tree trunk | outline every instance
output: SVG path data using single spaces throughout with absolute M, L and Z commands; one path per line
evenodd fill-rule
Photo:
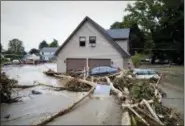
M 94 91 L 95 87 L 94 85 L 89 92 L 79 99 L 69 106 L 68 108 L 64 109 L 63 109 L 55 114 L 46 118 L 46 119 L 35 124 L 33 125 L 40 126 L 47 124 L 49 122 L 50 122 L 56 118 L 65 114 L 73 109 L 74 107 L 75 106 L 88 96 Z

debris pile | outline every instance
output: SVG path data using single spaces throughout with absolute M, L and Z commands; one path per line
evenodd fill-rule
M 7 75 L 6 76 L 5 72 L 1 72 L 0 86 L 1 98 L 1 103 L 10 103 L 16 101 L 16 100 L 11 98 L 11 97 L 12 87 L 11 89 L 12 86 L 17 84 L 17 80 L 13 79 L 9 79 Z
M 123 106 L 130 110 L 129 113 L 130 118 L 132 126 L 133 125 L 140 125 L 138 124 L 145 125 L 174 125 L 181 124 L 182 118 L 179 118 L 182 116 L 173 109 L 163 106 L 158 97 L 160 95 L 163 97 L 167 96 L 166 95 L 162 90 L 158 88 L 156 83 L 158 83 L 158 81 L 154 78 L 152 78 L 148 80 L 138 80 L 134 78 L 129 78 L 128 76 L 129 72 L 125 75 L 120 78 L 116 78 L 112 81 L 115 88 L 119 89 L 124 95 L 125 88 L 127 88 L 129 92 L 127 98 L 130 102 L 127 104 L 123 102 Z
M 74 71 L 71 70 L 67 71 L 65 75 L 73 77 L 83 77 L 84 72 L 82 71 Z
M 66 87 L 68 91 L 73 91 L 77 92 L 88 91 L 91 89 L 91 86 L 85 83 L 79 82 L 77 78 L 75 78 L 71 80 L 65 84 L 65 88 Z
M 143 99 L 149 100 L 155 96 L 154 94 L 155 90 L 156 89 L 152 86 L 151 85 L 149 80 L 137 80 L 131 79 L 125 76 L 121 77 L 123 78 L 116 78 L 113 82 L 114 85 L 118 90 L 123 91 L 124 91 L 125 86 L 130 91 L 130 95 L 134 103 L 135 102 L 139 102 Z
M 75 92 L 84 91 L 89 91 L 86 95 L 75 102 L 69 108 L 63 109 L 59 112 L 40 122 L 37 125 L 45 124 L 50 121 L 59 116 L 64 114 L 64 109 L 66 113 L 67 112 L 74 106 L 91 93 L 95 89 L 96 85 L 103 82 L 108 82 L 106 83 L 110 85 L 111 92 L 115 94 L 121 102 L 121 106 L 123 109 L 122 125 L 177 125 L 182 125 L 183 121 L 182 116 L 173 109 L 163 106 L 161 100 L 162 96 L 165 96 L 163 91 L 157 87 L 161 79 L 161 75 L 159 80 L 152 78 L 148 80 L 141 80 L 134 78 L 134 77 L 130 71 L 121 71 L 118 76 L 117 74 L 108 76 L 100 77 L 86 77 L 75 75 L 72 73 L 67 73 L 67 77 L 66 75 L 60 75 L 56 77 L 67 78 L 71 80 L 69 82 L 65 84 L 65 88 L 70 91 L 77 91 Z

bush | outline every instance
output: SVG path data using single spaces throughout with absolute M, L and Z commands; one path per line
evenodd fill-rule
M 9 79 L 7 75 L 3 72 L 1 72 L 0 87 L 1 99 L 1 103 L 10 103 L 12 101 L 11 96 L 12 89 L 11 86 L 17 84 L 18 81 L 13 79 Z
M 138 53 L 136 52 L 134 56 L 131 57 L 133 63 L 135 67 L 139 67 L 141 63 L 141 60 L 145 59 L 146 56 L 144 54 Z

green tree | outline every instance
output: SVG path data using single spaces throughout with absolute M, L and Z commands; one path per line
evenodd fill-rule
M 8 51 L 15 54 L 22 55 L 24 53 L 24 49 L 23 42 L 21 40 L 17 39 L 13 39 L 9 41 L 8 47 Z
M 129 51 L 131 55 L 135 55 L 133 54 L 137 51 L 138 53 L 142 52 L 144 47 L 145 39 L 144 33 L 140 30 L 137 24 L 133 22 L 134 23 L 126 23 L 128 22 L 124 20 L 123 22 L 116 22 L 111 25 L 111 29 L 118 28 L 131 28 L 130 31 L 130 36 L 129 47 Z
M 49 46 L 47 42 L 44 40 L 39 44 L 39 47 L 40 51 L 42 48 L 47 47 Z
M 156 45 L 156 48 L 168 49 L 169 50 L 154 51 L 154 52 L 157 57 L 161 57 L 164 58 L 166 57 L 176 63 L 183 64 L 184 62 L 184 0 L 179 0 L 175 1 L 169 0 L 170 1 L 163 0 L 163 9 L 160 20 L 160 26 L 157 27 L 154 31 L 153 37 Z
M 53 40 L 50 44 L 49 46 L 52 47 L 58 47 L 58 41 L 55 39 L 53 39 Z
M 34 48 L 33 48 L 28 52 L 31 54 L 38 54 L 39 52 L 39 50 Z
M 112 26 L 111 24 L 111 28 L 126 27 L 124 26 L 131 27 L 134 23 L 135 25 L 136 23 L 139 28 L 144 34 L 144 39 L 145 39 L 143 51 L 147 53 L 153 54 L 153 60 L 154 62 L 155 58 L 163 59 L 167 58 L 172 60 L 173 62 L 181 64 L 184 62 L 184 28 L 184 0 L 154 0 L 156 1 L 150 0 L 143 0 L 141 1 L 137 1 L 132 5 L 128 5 L 126 9 L 124 10 L 128 12 L 128 14 L 124 17 L 122 22 L 115 22 Z

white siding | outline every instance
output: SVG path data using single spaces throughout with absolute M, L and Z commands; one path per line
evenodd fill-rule
M 65 72 L 66 70 L 66 65 L 63 61 L 67 59 L 65 58 L 96 58 L 107 59 L 111 59 L 112 62 L 113 60 L 113 65 L 118 67 L 123 68 L 123 59 L 119 52 L 100 34 L 89 22 L 85 22 L 85 23 L 69 41 L 65 46 L 59 53 L 57 57 L 57 71 L 60 72 Z M 84 47 L 80 47 L 79 44 L 79 36 L 86 36 L 86 46 Z M 90 47 L 89 42 L 89 36 L 96 36 L 96 47 Z
M 128 51 L 128 40 L 117 40 L 115 41 L 119 44 L 118 45 L 122 47 L 122 49 L 124 49 L 127 53 Z

